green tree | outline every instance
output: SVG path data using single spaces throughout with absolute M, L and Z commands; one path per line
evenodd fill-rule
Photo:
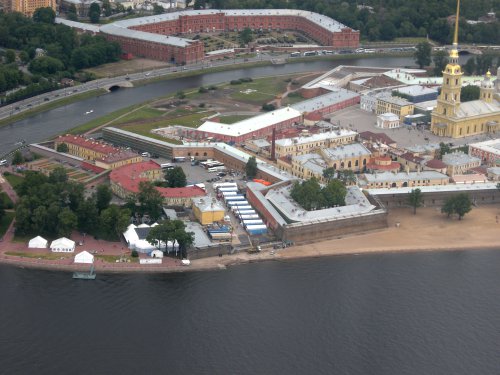
M 408 195 L 408 202 L 410 206 L 414 208 L 414 214 L 416 214 L 416 209 L 422 205 L 423 197 L 421 190 L 418 188 L 415 189 L 412 189 L 410 193 Z
M 448 62 L 447 52 L 445 51 L 438 51 L 433 55 L 434 68 L 433 73 L 434 71 L 434 76 L 441 76 Z
M 450 145 L 443 142 L 442 141 L 439 145 L 440 149 L 439 148 L 439 153 L 438 158 L 441 159 L 442 159 L 443 155 L 447 154 L 451 152 L 451 148 Z
M 258 169 L 257 168 L 257 161 L 255 156 L 251 156 L 248 160 L 245 167 L 245 171 L 246 173 L 247 179 L 252 179 L 256 177 Z
M 163 14 L 165 12 L 164 8 L 156 3 L 153 3 L 153 14 L 157 15 L 159 14 Z
M 174 234 L 176 227 L 174 221 L 166 220 L 151 228 L 146 238 L 148 242 L 159 249 L 161 249 L 162 245 L 165 246 L 167 245 L 169 241 L 174 241 Z
M 19 58 L 23 64 L 27 64 L 30 60 L 29 54 L 25 51 L 21 51 L 19 54 Z
M 140 206 L 141 214 L 148 214 L 152 221 L 155 221 L 161 216 L 163 204 L 163 198 L 161 194 L 150 181 L 141 181 L 139 184 L 139 193 L 137 194 L 137 198 Z
M 458 195 L 457 195 L 454 200 L 454 211 L 458 216 L 459 220 L 463 220 L 462 219 L 465 215 L 466 214 L 471 211 L 472 207 L 472 202 L 468 194 L 467 193 L 463 193 Z
M 341 206 L 345 206 L 345 197 L 347 193 L 347 190 L 344 184 L 340 180 L 336 179 L 329 182 L 321 191 L 322 195 L 324 196 L 324 200 L 327 207 Z
M 187 258 L 187 250 L 194 242 L 194 233 L 192 232 L 187 232 L 185 231 L 185 227 L 181 228 L 183 229 L 177 229 L 174 233 L 174 237 L 179 246 L 179 250 L 181 255 L 181 258 Z
M 109 0 L 102 0 L 102 8 L 105 16 L 108 17 L 112 14 L 112 12 L 111 5 Z M 155 3 L 154 5 L 156 5 Z
M 5 56 L 6 62 L 7 64 L 14 63 L 16 59 L 16 54 L 14 50 L 10 49 L 9 49 L 5 52 Z
M 467 60 L 467 61 L 463 66 L 465 74 L 468 75 L 473 75 L 476 71 L 476 63 L 474 58 L 471 58 Z
M 54 11 L 51 7 L 44 7 L 42 8 L 37 8 L 34 12 L 32 17 L 34 22 L 39 23 L 54 24 L 55 19 L 56 15 Z
M 462 86 L 461 91 L 460 98 L 461 102 L 465 102 L 474 100 L 478 100 L 480 96 L 480 89 L 478 86 L 472 85 L 468 85 L 466 86 Z
M 52 170 L 49 175 L 49 182 L 54 184 L 61 183 L 66 183 L 68 180 L 68 176 L 65 168 L 61 166 L 58 166 Z
M 251 29 L 247 27 L 240 32 L 238 37 L 239 37 L 240 42 L 245 45 L 253 41 L 253 33 Z
M 109 205 L 112 199 L 112 194 L 111 190 L 108 185 L 101 184 L 97 186 L 95 197 L 95 201 L 96 207 L 99 213 L 103 210 L 109 207 Z
M 58 145 L 56 149 L 57 152 L 68 153 L 69 149 L 68 145 L 65 143 L 62 143 L 58 144 Z
M 77 216 L 67 207 L 64 207 L 60 212 L 57 218 L 58 219 L 57 232 L 58 236 L 70 237 L 72 231 L 77 228 L 78 222 Z
M 22 151 L 17 150 L 14 154 L 13 156 L 12 163 L 14 165 L 18 165 L 24 163 L 24 158 L 21 152 Z
M 185 93 L 183 92 L 185 91 L 179 90 L 181 91 L 177 91 L 175 95 L 178 99 L 185 99 L 186 97 Z
M 382 23 L 380 30 L 380 37 L 382 40 L 389 41 L 393 40 L 396 36 L 397 35 L 397 31 L 394 25 L 391 21 L 387 20 Z
M 99 225 L 99 213 L 96 204 L 95 200 L 91 198 L 83 201 L 79 206 L 76 212 L 78 220 L 78 226 L 79 230 L 85 233 L 95 233 L 95 232 Z
M 467 213 L 471 211 L 472 207 L 472 201 L 467 193 L 462 193 L 457 195 L 449 197 L 445 202 L 441 210 L 442 213 L 446 213 L 449 218 L 453 214 L 457 214 L 460 221 Z
M 165 178 L 167 187 L 175 188 L 178 187 L 185 187 L 187 183 L 186 175 L 185 174 L 182 168 L 178 166 L 168 170 L 165 174 Z
M 431 61 L 431 45 L 427 42 L 422 42 L 418 44 L 417 43 L 415 54 L 414 52 L 415 61 L 419 66 L 421 68 L 430 65 Z
M 90 5 L 88 15 L 91 22 L 92 23 L 99 23 L 101 10 L 99 4 L 94 2 Z
M 338 179 L 341 180 L 344 185 L 351 185 L 356 183 L 357 179 L 355 173 L 351 170 L 346 170 L 339 170 L 338 173 Z
M 113 204 L 101 212 L 99 220 L 100 225 L 100 229 L 103 236 L 107 238 L 114 239 L 118 238 L 126 229 L 130 221 L 130 211 L 127 209 L 122 209 L 118 206 Z
M 337 173 L 336 169 L 332 167 L 329 167 L 323 170 L 323 177 L 328 181 L 332 181 L 330 180 L 334 179 L 337 174 Z
M 32 74 L 51 75 L 57 73 L 64 70 L 64 65 L 62 61 L 56 58 L 48 56 L 42 56 L 34 59 L 29 63 L 28 69 Z

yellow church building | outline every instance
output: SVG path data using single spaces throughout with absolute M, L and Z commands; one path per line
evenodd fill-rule
M 460 65 L 458 63 L 458 29 L 460 0 L 458 0 L 454 34 L 453 46 L 450 52 L 449 61 L 443 72 L 443 82 L 441 92 L 438 98 L 436 108 L 433 110 L 431 118 L 431 132 L 435 135 L 454 138 L 459 138 L 487 133 L 495 133 L 500 131 L 500 89 L 499 80 L 500 68 L 498 69 L 496 85 L 491 81 L 491 72 L 487 72 L 480 88 L 480 99 L 461 103 L 460 98 L 462 83 L 462 73 Z

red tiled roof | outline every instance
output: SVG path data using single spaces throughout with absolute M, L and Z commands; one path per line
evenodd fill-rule
M 430 168 L 436 169 L 440 169 L 447 168 L 447 165 L 440 160 L 436 159 L 432 159 L 428 161 L 427 161 L 425 165 Z
M 100 161 L 104 163 L 111 163 L 134 158 L 140 156 L 136 153 L 131 151 L 125 150 L 118 150 L 118 152 L 113 154 L 110 154 L 96 160 Z
M 140 177 L 142 173 L 150 170 L 161 169 L 160 165 L 156 162 L 149 160 L 151 161 L 136 163 L 128 164 L 115 169 L 110 173 L 110 181 L 118 184 L 124 188 L 125 190 L 136 194 L 139 190 L 139 183 L 142 181 L 150 181 L 146 178 Z
M 140 176 L 146 171 L 161 169 L 159 164 L 150 160 L 151 161 L 128 164 L 113 170 L 110 174 L 110 181 L 119 184 L 124 189 L 129 192 L 135 193 L 139 192 L 139 184 L 143 181 L 149 181 L 148 179 Z M 157 187 L 156 189 L 166 198 L 189 198 L 205 196 L 206 192 L 198 186 L 189 186 L 191 187 L 175 188 L 167 188 Z
M 383 133 L 377 133 L 369 131 L 367 131 L 359 133 L 360 138 L 366 140 L 374 142 L 378 142 L 383 143 L 388 145 L 391 144 L 396 143 L 395 141 L 390 138 L 390 137 Z
M 91 150 L 105 154 L 117 154 L 121 150 L 110 145 L 90 139 L 87 139 L 81 136 L 67 135 L 64 136 L 59 136 L 56 140 L 56 142 L 63 142 L 68 144 L 72 144 L 77 146 L 84 147 Z
M 400 156 L 402 159 L 416 163 L 421 163 L 424 159 L 420 157 L 416 156 L 415 157 L 412 153 L 406 152 L 408 153 L 405 153 Z

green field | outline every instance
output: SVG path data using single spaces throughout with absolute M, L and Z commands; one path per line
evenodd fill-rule
M 269 78 L 256 79 L 252 82 L 244 83 L 237 85 L 228 85 L 236 91 L 230 95 L 231 99 L 252 104 L 263 104 L 274 98 L 286 90 L 287 82 L 285 82 L 286 77 L 273 77 Z
M 5 234 L 8 228 L 15 216 L 15 213 L 10 211 L 6 211 L 5 214 L 0 221 L 0 237 L 3 237 Z
M 139 109 L 131 112 L 122 117 L 121 117 L 114 122 L 114 125 L 122 124 L 124 123 L 155 118 L 160 117 L 166 113 L 163 111 L 146 106 Z
M 8 173 L 10 174 L 4 174 L 4 178 L 10 183 L 10 185 L 14 188 L 18 185 L 23 182 L 24 178 L 20 176 L 12 174 Z
M 9 208 L 13 208 L 13 203 L 9 196 L 8 196 L 6 192 L 0 192 L 0 197 L 1 207 L 9 209 Z

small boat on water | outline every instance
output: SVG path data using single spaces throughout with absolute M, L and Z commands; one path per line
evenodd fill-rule
M 74 272 L 72 277 L 75 279 L 93 280 L 94 279 L 96 278 L 96 274 L 94 271 L 94 266 L 92 265 L 89 272 Z

